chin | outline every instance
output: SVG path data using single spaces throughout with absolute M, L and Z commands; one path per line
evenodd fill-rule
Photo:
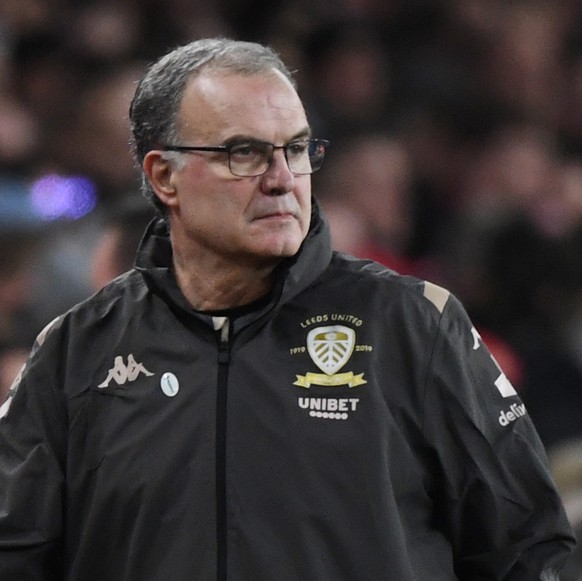
M 254 245 L 258 253 L 266 257 L 283 258 L 294 256 L 298 251 L 305 237 L 304 233 L 298 228 L 294 228 L 292 232 L 291 230 L 265 233 L 257 240 L 258 244 Z
M 294 246 L 289 245 L 282 248 L 272 248 L 267 251 L 268 255 L 274 258 L 286 258 L 294 256 L 298 252 L 300 245 L 292 245 Z
M 301 241 L 282 241 L 273 241 L 265 245 L 257 254 L 264 256 L 265 258 L 280 259 L 291 257 L 295 255 L 298 252 L 301 245 Z

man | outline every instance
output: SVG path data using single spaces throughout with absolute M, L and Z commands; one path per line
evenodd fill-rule
M 427 282 L 401 277 L 379 265 L 331 253 L 327 226 L 311 198 L 310 174 L 322 165 L 326 142 L 314 140 L 289 72 L 269 49 L 253 44 L 218 39 L 198 41 L 173 51 L 151 67 L 139 84 L 130 110 L 136 155 L 145 175 L 145 188 L 164 217 L 149 226 L 134 269 L 68 313 L 43 332 L 12 397 L 3 405 L 0 423 L 0 579 L 90 581 L 235 580 L 254 581 L 554 579 L 573 542 L 541 445 L 524 407 L 457 302 L 448 292 Z

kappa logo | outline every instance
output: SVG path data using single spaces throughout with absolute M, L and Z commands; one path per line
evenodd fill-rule
M 153 376 L 152 372 L 148 371 L 142 363 L 137 363 L 132 353 L 127 356 L 127 364 L 125 364 L 122 356 L 116 356 L 114 360 L 114 366 L 109 370 L 105 381 L 98 385 L 99 388 L 107 388 L 112 380 L 119 385 L 123 385 L 127 382 L 134 382 L 140 374 L 147 376 Z
M 315 373 L 309 372 L 303 376 L 298 374 L 294 385 L 309 389 L 312 384 L 324 386 L 333 386 L 348 385 L 352 388 L 367 383 L 362 373 L 356 375 L 352 372 L 337 373 L 349 360 L 356 347 L 356 335 L 354 329 L 341 325 L 330 326 L 313 328 L 307 335 L 307 350 L 312 360 L 323 373 Z

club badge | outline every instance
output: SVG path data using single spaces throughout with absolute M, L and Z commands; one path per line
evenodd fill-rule
M 297 380 L 292 384 L 309 389 L 311 385 L 331 386 L 331 387 L 347 385 L 351 388 L 368 383 L 363 377 L 363 373 L 357 374 L 350 372 L 338 373 L 350 359 L 356 345 L 356 335 L 354 330 L 348 327 L 340 325 L 313 328 L 307 335 L 307 350 L 312 360 L 323 373 L 317 373 L 309 372 L 304 375 L 297 375 Z

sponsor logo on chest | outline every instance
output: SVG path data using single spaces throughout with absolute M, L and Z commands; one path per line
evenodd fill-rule
M 314 386 L 328 388 L 359 388 L 367 383 L 362 371 L 354 371 L 346 368 L 355 352 L 370 352 L 374 349 L 370 345 L 358 345 L 355 327 L 362 327 L 363 321 L 354 315 L 333 313 L 316 315 L 305 320 L 300 323 L 301 328 L 308 329 L 304 345 L 290 348 L 290 355 L 308 354 L 316 369 L 306 370 L 305 374 L 296 375 L 293 385 L 308 391 Z M 310 417 L 330 420 L 346 420 L 357 411 L 360 401 L 360 397 L 338 396 L 332 393 L 323 395 L 320 393 L 298 396 L 298 407 L 308 413 Z M 332 323 L 325 325 L 320 323 Z

